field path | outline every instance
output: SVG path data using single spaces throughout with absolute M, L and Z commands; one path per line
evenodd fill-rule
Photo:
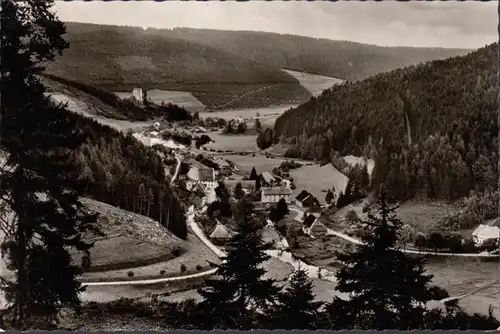
M 455 257 L 460 257 L 483 258 L 496 258 L 500 255 L 492 254 L 485 254 L 481 253 L 477 254 L 473 253 L 450 253 L 438 252 L 426 251 L 410 250 L 406 249 L 401 251 L 408 254 L 429 255 Z M 362 241 L 356 238 L 350 236 L 341 232 L 336 231 L 331 229 L 327 227 L 321 223 L 326 229 L 328 235 L 334 235 L 345 240 L 358 245 L 362 245 L 363 243 Z
M 170 184 L 173 184 L 177 177 L 179 172 L 182 161 L 178 155 L 176 154 L 175 153 L 175 157 L 177 161 L 177 164 L 175 172 L 171 180 Z

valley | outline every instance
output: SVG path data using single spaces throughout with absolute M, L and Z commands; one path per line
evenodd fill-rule
M 6 23 L 0 33 L 5 44 L 0 135 L 0 331 L 38 329 L 90 330 L 343 329 L 496 329 L 500 324 L 500 236 L 497 95 L 500 78 L 491 71 L 498 68 L 499 43 L 479 47 L 461 41 L 451 48 L 428 46 L 455 31 L 471 29 L 446 21 L 453 29 L 445 30 L 435 6 L 410 6 L 416 11 L 426 8 L 433 26 L 421 15 L 413 22 L 404 11 L 374 20 L 368 12 L 343 10 L 340 16 L 321 6 L 301 7 L 301 28 L 282 19 L 289 9 L 252 9 L 224 17 L 208 2 L 196 20 L 186 15 L 182 20 L 200 28 L 179 25 L 181 14 L 193 13 L 169 3 L 172 12 L 152 12 L 147 4 L 98 20 L 72 20 L 79 15 L 54 15 L 61 4 L 6 1 L 1 10 Z M 241 30 L 250 13 L 259 13 L 253 20 L 263 31 Z M 419 41 L 422 31 L 432 32 L 434 42 Z M 415 36 L 400 32 L 419 26 Z M 148 20 L 136 21 L 149 10 Z M 332 24 L 328 32 L 319 24 Z M 448 11 L 454 18 L 460 11 Z

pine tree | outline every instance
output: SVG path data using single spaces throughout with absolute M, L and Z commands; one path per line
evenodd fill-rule
M 262 278 L 266 271 L 261 265 L 271 257 L 264 252 L 271 246 L 264 243 L 261 238 L 261 233 L 257 221 L 247 212 L 243 219 L 237 220 L 236 233 L 228 243 L 226 247 L 227 255 L 220 265 L 213 265 L 217 267 L 216 275 L 218 279 L 206 279 L 206 286 L 198 290 L 199 294 L 205 299 L 199 304 L 198 323 L 201 329 L 239 329 L 246 330 L 259 327 L 259 321 L 276 303 L 277 297 L 280 289 L 275 284 L 275 280 Z
M 331 204 L 334 198 L 334 196 L 333 192 L 329 189 L 327 192 L 326 196 L 325 197 L 325 201 L 328 203 L 326 204 Z
M 71 158 L 72 154 L 84 140 L 83 134 L 76 131 L 75 119 L 63 116 L 69 112 L 62 106 L 56 106 L 44 95 L 45 89 L 38 78 L 43 69 L 42 63 L 53 60 L 56 54 L 61 53 L 68 45 L 61 36 L 66 32 L 64 26 L 50 10 L 53 1 L 33 1 L 19 2 L 7 0 L 2 2 L 1 34 L 2 54 L 1 84 L 2 108 L 0 127 L 0 147 L 8 156 L 0 171 L 0 195 L 16 218 L 6 225 L 2 220 L 3 228 L 12 231 L 6 236 L 10 265 L 16 271 L 16 279 L 6 287 L 6 296 L 12 302 L 13 326 L 18 329 L 34 328 L 33 319 L 40 316 L 45 323 L 35 327 L 45 326 L 55 321 L 59 307 L 79 306 L 78 292 L 82 289 L 76 277 L 80 269 L 72 264 L 67 248 L 75 248 L 82 251 L 90 250 L 91 244 L 82 241 L 82 233 L 95 229 L 96 216 L 87 214 L 86 210 L 78 198 L 83 192 L 85 185 L 72 177 L 75 173 Z
M 327 307 L 329 313 L 335 327 L 342 329 L 354 328 L 359 329 L 395 329 L 404 330 L 421 328 L 426 302 L 430 300 L 431 295 L 429 283 L 433 277 L 425 273 L 425 261 L 420 258 L 408 257 L 397 248 L 397 234 L 402 225 L 401 221 L 394 216 L 395 209 L 388 206 L 384 192 L 382 192 L 378 201 L 379 209 L 379 216 L 369 215 L 369 220 L 365 222 L 371 231 L 363 237 L 364 245 L 358 246 L 356 251 L 338 254 L 338 260 L 345 265 L 337 274 L 338 284 L 336 289 L 340 292 L 349 294 L 350 299 L 346 300 L 336 297 Z
M 250 175 L 249 180 L 256 180 L 258 179 L 258 175 L 256 171 L 255 167 L 252 167 L 252 169 Z
M 234 197 L 239 200 L 245 195 L 244 191 L 243 190 L 242 184 L 239 182 L 238 182 L 235 187 L 234 190 Z
M 305 270 L 299 267 L 298 269 L 295 269 L 289 280 L 289 287 L 279 296 L 279 304 L 274 313 L 274 327 L 278 329 L 307 329 L 311 330 L 316 329 L 316 323 L 319 317 L 319 310 L 323 304 L 322 302 L 316 302 L 313 290 L 313 285 Z

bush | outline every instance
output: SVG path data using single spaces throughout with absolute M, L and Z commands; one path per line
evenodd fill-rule
M 197 264 L 199 265 L 196 265 L 196 269 L 197 271 L 201 271 L 202 268 L 201 265 Z
M 134 272 L 132 271 L 130 271 L 127 273 L 128 277 L 133 277 L 134 276 Z
M 180 269 L 181 274 L 184 274 L 187 270 L 187 266 L 186 268 L 185 264 L 181 264 Z
M 419 248 L 426 248 L 428 244 L 427 238 L 426 235 L 420 232 L 416 234 L 414 240 L 414 245 Z
M 164 275 L 166 271 L 165 270 L 161 270 L 160 273 L 160 275 L 164 276 Z

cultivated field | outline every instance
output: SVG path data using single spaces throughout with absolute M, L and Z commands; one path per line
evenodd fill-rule
M 282 69 L 287 73 L 296 78 L 302 86 L 310 92 L 313 96 L 317 96 L 321 95 L 322 91 L 326 89 L 330 88 L 335 85 L 343 82 L 343 80 L 341 79 L 302 72 L 287 70 Z
M 203 104 L 190 93 L 182 91 L 172 91 L 166 90 L 152 89 L 147 91 L 147 97 L 153 102 L 157 104 L 166 103 L 164 104 L 171 103 L 177 105 L 186 109 L 190 111 L 197 112 L 203 112 L 205 108 Z M 132 97 L 132 92 L 115 92 L 115 94 L 121 98 L 128 98 Z
M 293 107 L 295 105 L 287 105 L 289 106 L 271 107 L 262 108 L 242 109 L 228 110 L 224 111 L 202 112 L 200 113 L 200 117 L 218 117 L 223 118 L 227 120 L 236 118 L 241 117 L 241 118 L 250 117 L 252 118 L 257 117 L 268 117 L 280 115 L 287 110 Z
M 348 178 L 334 167 L 330 163 L 321 167 L 319 164 L 309 166 L 304 166 L 300 168 L 291 170 L 290 175 L 292 176 L 297 187 L 293 191 L 292 196 L 297 196 L 304 188 L 310 192 L 323 204 L 325 204 L 325 198 L 326 192 L 322 191 L 328 189 L 334 186 L 337 194 L 341 191 L 344 191 L 347 184 Z

